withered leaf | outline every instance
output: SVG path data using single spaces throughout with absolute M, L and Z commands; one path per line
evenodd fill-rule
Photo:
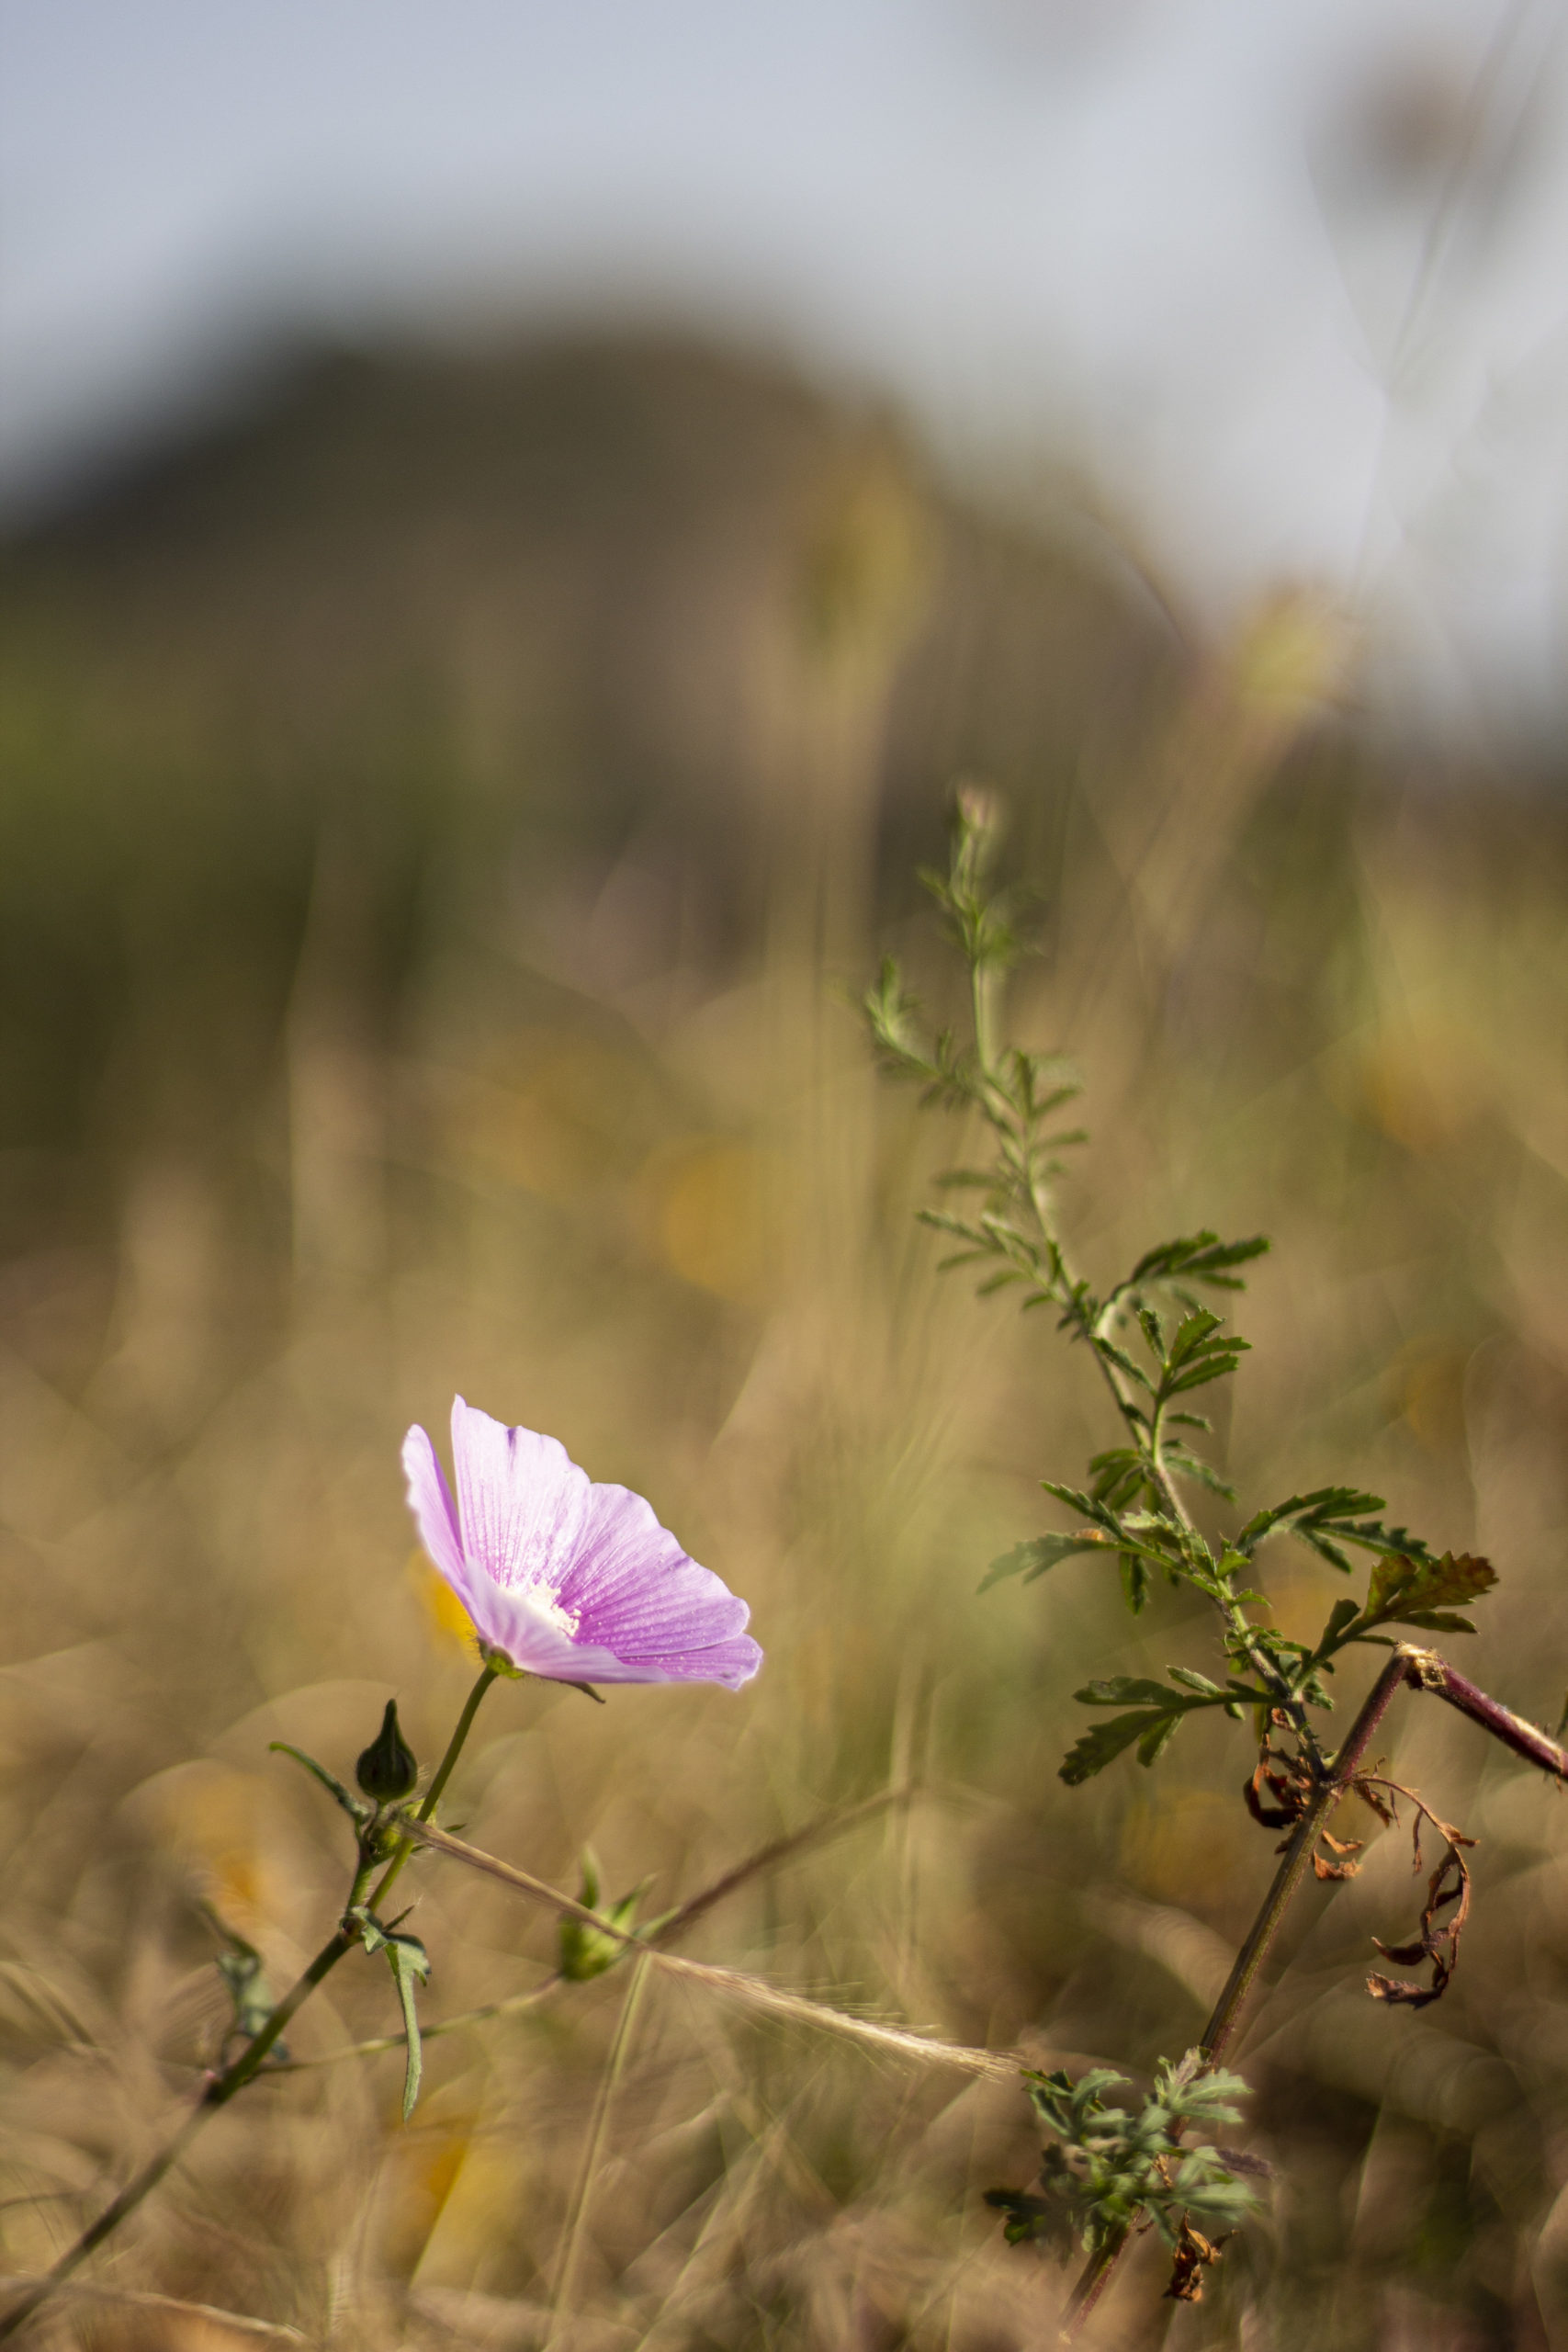
M 1427 1895 L 1415 1939 L 1394 1946 L 1373 1938 L 1374 1946 L 1383 1957 L 1401 1966 L 1430 1965 L 1431 1976 L 1428 1984 L 1391 1979 L 1380 1973 L 1369 1974 L 1366 1986 L 1373 1997 L 1390 2004 L 1422 2007 L 1439 1998 L 1447 1988 L 1457 1962 L 1459 1942 L 1469 1914 L 1471 1893 L 1469 1871 L 1461 1849 L 1475 1841 L 1427 1815 L 1446 1842 L 1444 1855 L 1428 1880 Z M 1421 1817 L 1418 1813 L 1415 1827 L 1416 1867 L 1420 1868 L 1419 1833 Z M 1439 1924 L 1438 1915 L 1450 1905 L 1457 1905 L 1450 1917 Z
M 1165 2291 L 1165 2299 L 1196 2303 L 1203 2298 L 1203 2267 L 1218 2261 L 1224 2240 L 1211 2242 L 1188 2221 L 1183 2222 L 1174 2258 L 1170 2281 Z

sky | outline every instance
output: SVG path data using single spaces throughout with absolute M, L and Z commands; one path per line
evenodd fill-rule
M 828 377 L 890 390 L 948 456 L 1007 497 L 1067 461 L 1196 609 L 1217 621 L 1280 582 L 1320 581 L 1372 618 L 1386 691 L 1450 713 L 1468 704 L 1529 724 L 1562 710 L 1568 566 L 1568 0 L 0 0 L 0 508 L 24 513 L 92 452 L 176 414 L 269 336 L 468 330 L 509 319 L 671 315 L 780 346 Z

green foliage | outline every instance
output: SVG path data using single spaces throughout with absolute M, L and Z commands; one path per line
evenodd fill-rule
M 1132 1710 L 1084 1732 L 1062 1765 L 1059 1777 L 1073 1786 L 1093 1777 L 1134 1742 L 1139 1761 L 1146 1767 L 1156 1761 L 1188 1713 L 1219 1706 L 1234 1716 L 1245 1706 L 1268 1705 L 1268 1695 L 1254 1686 L 1231 1679 L 1224 1688 L 1194 1669 L 1172 1666 L 1167 1669 L 1174 1688 L 1148 1679 L 1120 1677 L 1092 1681 L 1074 1694 L 1081 1703 L 1098 1707 L 1115 1706 Z
M 430 1959 L 419 1939 L 396 1932 L 396 1925 L 385 1927 L 362 1906 L 349 1913 L 367 1953 L 385 1952 L 389 1963 L 400 2008 L 406 2044 L 405 2077 L 401 2106 L 402 2120 L 407 2124 L 417 2102 L 423 2074 L 422 2041 L 414 1998 L 414 1985 L 428 1981 Z
M 229 1927 L 209 1904 L 199 1906 L 215 1932 L 229 1948 L 216 1956 L 216 1964 L 233 2006 L 231 2033 L 249 2041 L 258 2033 L 269 2019 L 276 2002 L 258 1951 Z M 269 2053 L 276 2062 L 288 2057 L 286 2044 L 277 2040 Z
M 1038 2241 L 1067 2258 L 1077 2247 L 1097 2254 L 1139 2222 L 1151 2222 L 1173 2251 L 1181 2241 L 1184 2222 L 1222 2228 L 1235 2224 L 1257 2208 L 1256 2193 L 1233 2171 L 1234 2159 L 1209 2143 L 1183 2145 L 1186 2137 L 1239 2120 L 1235 2101 L 1248 2092 L 1243 2079 L 1221 2069 L 1204 2072 L 1201 2052 L 1192 2050 L 1178 2064 L 1162 2059 L 1151 2092 L 1135 2113 L 1107 2104 L 1102 2095 L 1123 2082 L 1112 2069 L 1093 2069 L 1075 2083 L 1066 2072 L 1026 2075 L 1035 2112 L 1049 2133 L 1037 2181 L 1028 2191 L 991 2190 L 987 2201 L 1005 2212 L 1008 2242 Z
M 1386 1528 L 1378 1518 L 1361 1515 L 1382 1510 L 1382 1498 L 1349 1487 L 1329 1487 L 1295 1496 L 1254 1516 L 1233 1540 L 1237 1549 L 1249 1556 L 1265 1535 L 1283 1528 L 1295 1534 L 1332 1566 L 1348 1574 L 1354 1566 L 1344 1550 L 1346 1544 L 1374 1553 L 1400 1553 L 1427 1561 L 1433 1556 L 1426 1545 L 1404 1528 Z
M 355 1823 L 357 1831 L 362 1831 L 367 1826 L 377 1809 L 373 1803 L 353 1795 L 342 1781 L 309 1755 L 288 1742 L 274 1741 L 269 1743 L 269 1752 L 282 1752 L 291 1757 L 321 1784 Z
M 971 1208 L 922 1210 L 923 1221 L 953 1244 L 941 1268 L 975 1267 L 980 1296 L 1015 1290 L 1021 1309 L 1052 1308 L 1060 1329 L 1089 1353 L 1121 1426 L 1115 1441 L 1091 1457 L 1086 1486 L 1041 1481 L 1075 1523 L 1021 1543 L 991 1563 L 980 1589 L 1014 1578 L 1029 1584 L 1065 1559 L 1100 1554 L 1114 1561 L 1128 1609 L 1141 1613 L 1159 1581 L 1192 1589 L 1214 1607 L 1226 1672 L 1218 1679 L 1185 1665 L 1168 1666 L 1165 1679 L 1121 1676 L 1090 1681 L 1075 1694 L 1083 1706 L 1108 1712 L 1081 1733 L 1059 1770 L 1070 1786 L 1091 1780 L 1131 1748 L 1145 1768 L 1157 1761 L 1189 1714 L 1216 1709 L 1252 1723 L 1276 1788 L 1287 1794 L 1323 1788 L 1333 1771 L 1312 1715 L 1333 1705 L 1326 1679 L 1347 1645 L 1387 1640 L 1375 1629 L 1394 1622 L 1444 1631 L 1472 1630 L 1452 1607 L 1485 1592 L 1497 1579 L 1485 1560 L 1436 1555 L 1405 1529 L 1384 1524 L 1382 1499 L 1350 1486 L 1326 1485 L 1258 1511 L 1231 1537 L 1205 1532 L 1187 1499 L 1190 1490 L 1233 1504 L 1235 1490 L 1190 1441 L 1211 1426 L 1188 1400 L 1235 1374 L 1249 1345 L 1198 1292 L 1236 1293 L 1269 1243 L 1259 1236 L 1227 1241 L 1208 1228 L 1156 1244 L 1100 1294 L 1070 1265 L 1050 1196 L 1061 1149 L 1082 1137 L 1052 1125 L 1078 1087 L 1058 1057 L 1026 1052 L 993 1038 L 995 982 L 1022 953 L 1012 904 L 986 894 L 997 825 L 988 804 L 960 799 L 948 876 L 925 877 L 970 972 L 971 1036 L 923 1035 L 919 1007 L 888 961 L 863 1004 L 883 1068 L 923 1086 L 925 1102 L 976 1114 L 989 1132 L 988 1165 L 963 1164 L 938 1181 L 946 1192 L 974 1195 Z M 1038 2178 L 1028 2189 L 990 2191 L 1010 2238 L 1111 2256 L 1133 2227 L 1151 2222 L 1179 2256 L 1172 2292 L 1188 2294 L 1193 2265 L 1214 2258 L 1201 2230 L 1232 2225 L 1253 2208 L 1253 2194 L 1213 2144 L 1183 2143 L 1234 2117 L 1243 2085 L 1191 2051 L 1179 2066 L 1162 2060 L 1153 2092 L 1134 2115 L 1105 2102 L 1114 2073 L 1029 2075 L 1032 2099 L 1049 2133 Z M 1337 1601 L 1315 1645 L 1283 1634 L 1255 1612 L 1268 1604 L 1251 1584 L 1257 1550 L 1274 1532 L 1291 1533 L 1336 1571 L 1349 1572 L 1354 1552 L 1373 1555 L 1367 1601 Z M 1252 1799 L 1257 1818 L 1276 1827 L 1297 1815 Z M 1431 1910 L 1452 1896 L 1434 1880 Z
M 648 1881 L 604 1908 L 600 1907 L 600 1873 L 596 1858 L 590 1849 L 582 1856 L 579 1903 L 593 1912 L 618 1934 L 605 1933 L 578 1919 L 563 1915 L 558 1923 L 559 1973 L 574 1982 L 587 1981 L 605 1972 L 623 1957 L 626 1947 L 623 1939 L 634 1932 L 637 1909 L 647 1890 Z
M 1014 898 L 988 890 L 998 835 L 997 811 L 983 795 L 960 796 L 948 874 L 924 876 L 970 977 L 971 1035 L 924 1033 L 919 1007 L 890 958 L 863 1001 L 873 1039 L 885 1069 L 923 1086 L 925 1101 L 977 1114 L 990 1135 L 988 1163 L 958 1165 L 937 1182 L 945 1191 L 976 1195 L 972 1210 L 923 1209 L 921 1220 L 953 1244 L 941 1268 L 975 1267 L 981 1296 L 1014 1289 L 1022 1310 L 1051 1307 L 1062 1330 L 1089 1351 L 1122 1426 L 1118 1440 L 1091 1457 L 1087 1486 L 1041 1482 L 1077 1523 L 1025 1540 L 990 1563 L 980 1589 L 1015 1577 L 1028 1584 L 1065 1559 L 1100 1554 L 1114 1562 L 1127 1608 L 1140 1614 L 1160 1581 L 1192 1588 L 1217 1609 L 1228 1674 L 1223 1685 L 1172 1668 L 1172 1684 L 1091 1684 L 1079 1700 L 1123 1710 L 1083 1732 L 1060 1769 L 1069 1784 L 1088 1780 L 1129 1748 L 1152 1765 L 1190 1712 L 1217 1705 L 1236 1720 L 1251 1708 L 1284 1717 L 1310 1778 L 1325 1764 L 1309 1711 L 1331 1709 L 1333 1660 L 1349 1644 L 1384 1640 L 1376 1628 L 1395 1622 L 1446 1632 L 1472 1630 L 1450 1604 L 1472 1600 L 1496 1581 L 1486 1562 L 1436 1555 L 1405 1528 L 1384 1524 L 1382 1498 L 1339 1484 L 1295 1494 L 1253 1515 L 1233 1537 L 1212 1539 L 1194 1519 L 1189 1491 L 1234 1504 L 1235 1489 L 1190 1440 L 1211 1426 L 1188 1400 L 1235 1374 L 1249 1345 L 1198 1292 L 1236 1293 L 1269 1244 L 1260 1235 L 1227 1241 L 1209 1227 L 1155 1244 L 1101 1294 L 1070 1266 L 1049 1193 L 1063 1148 L 1083 1138 L 1053 1124 L 1080 1089 L 1061 1057 L 1025 1050 L 995 1038 L 995 984 L 1024 952 Z M 1375 1556 L 1366 1604 L 1337 1603 L 1315 1645 L 1286 1637 L 1253 1613 L 1264 1600 L 1250 1583 L 1257 1549 L 1274 1532 L 1292 1533 L 1337 1571 L 1349 1573 L 1356 1551 Z

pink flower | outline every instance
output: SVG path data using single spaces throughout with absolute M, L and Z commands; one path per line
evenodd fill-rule
M 690 1559 L 641 1498 L 618 1486 L 592 1484 L 555 1439 L 498 1422 L 458 1397 L 452 1408 L 452 1438 L 457 1499 L 456 1508 L 431 1440 L 419 1425 L 409 1430 L 402 1452 L 409 1499 L 425 1549 L 472 1621 L 482 1649 L 538 1678 L 589 1683 L 715 1680 L 737 1690 L 758 1671 L 763 1652 L 745 1632 L 750 1609 L 716 1575 Z

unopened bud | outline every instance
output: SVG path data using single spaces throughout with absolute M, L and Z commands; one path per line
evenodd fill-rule
M 417 1782 L 418 1762 L 400 1734 L 395 1700 L 388 1701 L 381 1728 L 377 1739 L 357 1758 L 356 1777 L 360 1791 L 378 1804 L 393 1803 L 409 1795 Z

